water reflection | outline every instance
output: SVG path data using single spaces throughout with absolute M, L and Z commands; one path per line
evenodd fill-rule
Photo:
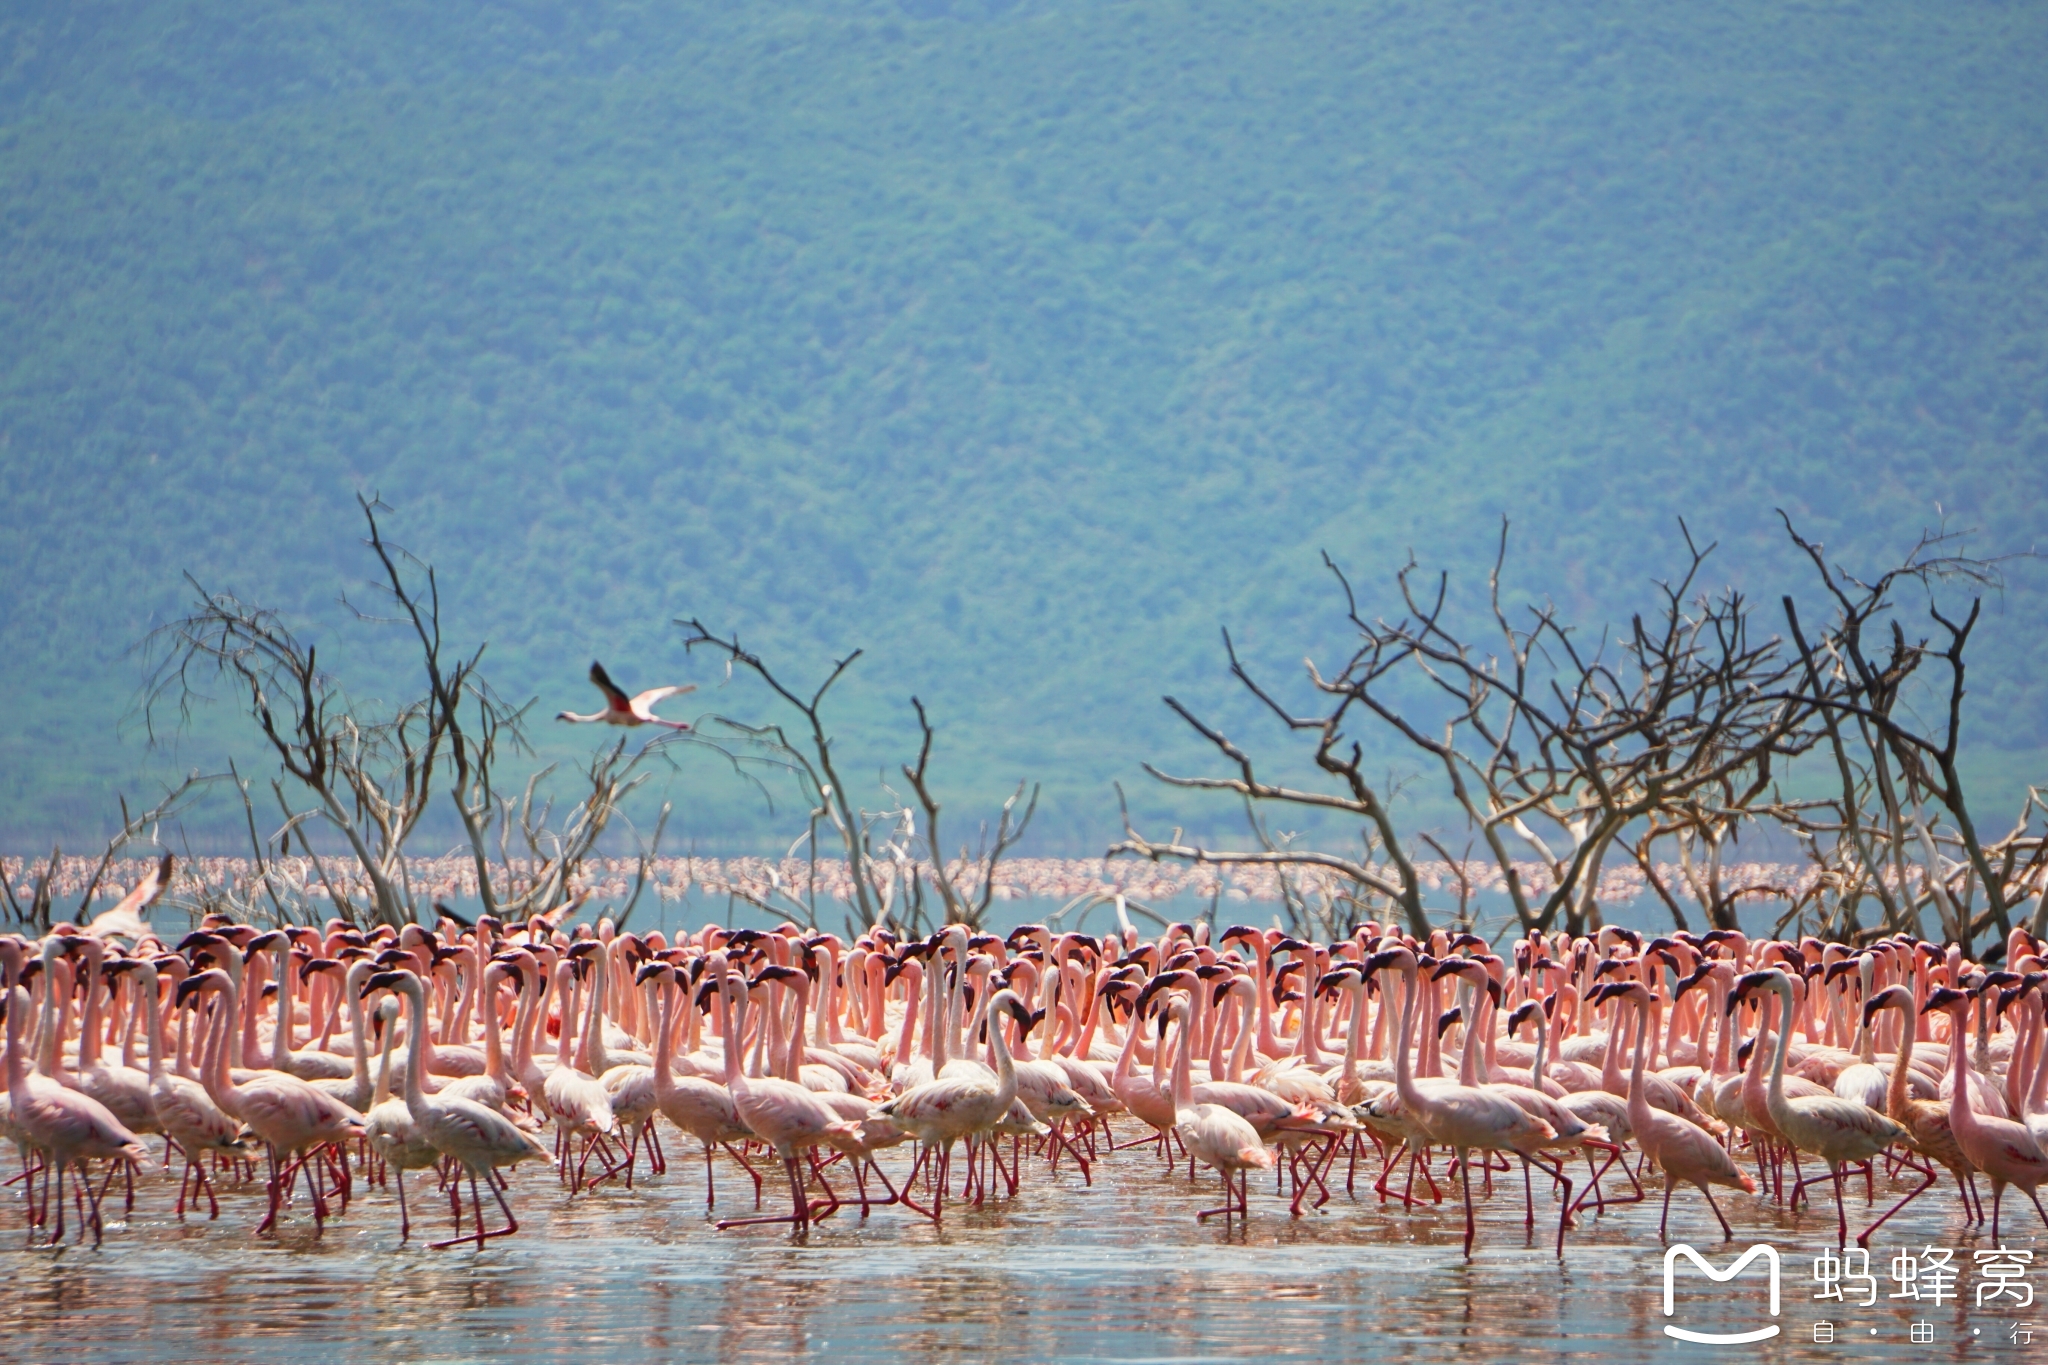
M 1541 1204 L 1535 1231 L 1524 1230 L 1519 1191 L 1506 1187 L 1482 1208 L 1479 1252 L 1469 1265 L 1460 1258 L 1461 1211 L 1454 1200 L 1410 1214 L 1373 1201 L 1365 1178 L 1321 1213 L 1289 1221 L 1284 1205 L 1255 1190 L 1248 1231 L 1196 1226 L 1192 1211 L 1214 1202 L 1213 1180 L 1194 1191 L 1137 1150 L 1099 1165 L 1095 1186 L 1033 1170 L 1016 1201 L 950 1213 L 942 1231 L 885 1210 L 864 1222 L 844 1211 L 798 1243 L 772 1229 L 716 1234 L 705 1213 L 701 1167 L 678 1162 L 671 1177 L 570 1202 L 530 1169 L 515 1187 L 523 1234 L 480 1253 L 399 1248 L 390 1197 L 372 1190 L 322 1236 L 295 1218 L 273 1242 L 252 1240 L 261 1192 L 233 1192 L 218 1223 L 176 1224 L 167 1182 L 142 1187 L 133 1224 L 110 1227 L 104 1250 L 24 1251 L 15 1209 L 5 1213 L 0 1357 L 67 1362 L 421 1360 L 1126 1360 L 1501 1360 L 1571 1354 L 1612 1361 L 1665 1357 L 1656 1200 L 1584 1217 L 1561 1266 L 1551 1254 Z M 1904 1308 L 1835 1311 L 1836 1320 L 1856 1319 L 1854 1345 L 1813 1345 L 1805 1261 L 1833 1231 L 1833 1211 L 1789 1217 L 1759 1204 L 1741 1210 L 1739 1236 L 1775 1242 L 1785 1254 L 1785 1337 L 1750 1350 L 1764 1360 L 2017 1359 L 2001 1321 L 1982 1313 L 1943 1313 L 1935 1346 L 1909 1346 Z M 1984 1241 L 1931 1199 L 1886 1227 L 1884 1245 L 1955 1245 L 1961 1263 Z M 1706 1239 L 1708 1217 L 1683 1193 L 1673 1207 L 1675 1234 Z M 443 1226 L 446 1208 L 421 1197 L 415 1209 L 423 1228 Z

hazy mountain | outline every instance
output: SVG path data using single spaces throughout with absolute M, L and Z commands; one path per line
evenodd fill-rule
M 1249 726 L 1222 673 L 1220 624 L 1279 677 L 1345 641 L 1320 549 L 1349 566 L 1375 610 L 1408 552 L 1476 583 L 1510 514 L 1516 591 L 1553 594 L 1590 629 L 1648 602 L 1647 580 L 1672 568 L 1676 517 L 1722 543 L 1717 572 L 1770 596 L 1795 570 L 1770 511 L 1782 505 L 1857 565 L 1875 567 L 1944 515 L 1990 551 L 2030 546 L 2048 506 L 2047 11 L 2023 4 L 1216 3 L 147 3 L 10 5 L 0 17 L 0 676 L 0 843 L 92 834 L 143 767 L 217 763 L 232 727 L 209 721 L 175 754 L 150 758 L 121 716 L 138 677 L 131 647 L 180 600 L 182 570 L 287 610 L 359 693 L 392 695 L 390 632 L 350 622 L 335 595 L 364 574 L 353 495 L 381 492 L 396 536 L 440 567 L 455 636 L 489 641 L 497 681 L 551 711 L 594 699 L 581 674 L 599 655 L 630 685 L 720 677 L 678 647 L 677 614 L 736 630 L 803 680 L 862 645 L 840 712 L 848 765 L 865 773 L 903 761 L 913 690 L 943 727 L 937 768 L 964 818 L 1023 775 L 1047 782 L 1046 846 L 1092 851 L 1114 830 L 1113 777 L 1142 789 L 1141 757 L 1198 760 L 1156 698 L 1169 689 Z M 2019 563 L 1982 634 L 1972 716 L 1977 765 L 2009 795 L 2048 757 L 2044 571 Z M 766 844 L 795 831 L 695 762 L 675 782 L 687 836 Z M 762 715 L 759 692 L 705 689 L 698 708 Z M 575 747 L 542 721 L 549 756 Z

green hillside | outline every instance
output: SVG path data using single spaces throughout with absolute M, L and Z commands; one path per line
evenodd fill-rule
M 1989 549 L 2026 549 L 2048 513 L 2048 11 L 2024 4 L 1214 3 L 273 3 L 20 4 L 0 10 L 0 683 L 0 845 L 93 835 L 138 773 L 217 761 L 239 732 L 215 716 L 173 753 L 147 754 L 125 711 L 139 675 L 131 647 L 180 600 L 182 570 L 291 611 L 359 694 L 394 694 L 390 633 L 349 621 L 335 594 L 365 574 L 353 495 L 381 491 L 395 536 L 440 566 L 457 636 L 488 640 L 501 688 L 580 708 L 592 655 L 632 683 L 700 681 L 705 707 L 756 717 L 765 703 L 682 653 L 671 617 L 701 614 L 806 677 L 866 645 L 844 695 L 843 742 L 868 772 L 908 756 L 913 690 L 941 723 L 940 784 L 967 808 L 1028 775 L 1046 781 L 1045 846 L 1084 853 L 1113 833 L 1112 778 L 1142 786 L 1139 759 L 1194 757 L 1157 697 L 1170 690 L 1241 722 L 1216 645 L 1223 624 L 1277 672 L 1344 642 L 1320 548 L 1376 590 L 1409 553 L 1475 581 L 1503 511 L 1516 519 L 1515 583 L 1594 627 L 1643 601 L 1680 516 L 1722 543 L 1720 571 L 1764 593 L 1792 579 L 1772 506 L 1869 567 L 1945 514 Z M 2048 571 L 2019 564 L 1979 646 L 1976 763 L 2010 793 L 2048 758 Z M 685 838 L 763 846 L 795 831 L 698 762 L 676 780 Z

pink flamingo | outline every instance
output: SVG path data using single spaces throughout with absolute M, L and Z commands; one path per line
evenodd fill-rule
M 324 1226 L 327 1210 L 325 1195 L 307 1162 L 323 1147 L 337 1147 L 362 1134 L 364 1120 L 345 1104 L 298 1077 L 276 1071 L 254 1072 L 246 1082 L 237 1082 L 228 1066 L 229 1036 L 238 1005 L 238 985 L 226 971 L 216 968 L 189 976 L 178 988 L 178 1003 L 205 990 L 219 993 L 224 1003 L 217 1013 L 203 1073 L 208 1091 L 220 1107 L 246 1124 L 270 1149 L 269 1209 L 257 1229 L 259 1235 L 274 1228 L 293 1177 L 304 1168 L 312 1195 L 316 1226 Z
M 652 707 L 668 697 L 694 692 L 694 685 L 657 687 L 630 697 L 614 684 L 600 663 L 594 661 L 589 672 L 590 681 L 604 693 L 608 703 L 605 710 L 585 715 L 566 711 L 557 714 L 556 720 L 575 723 L 601 723 L 624 727 L 636 727 L 650 724 L 679 731 L 689 731 L 691 727 L 688 723 L 663 719 L 653 714 Z
M 1676 1114 L 1651 1106 L 1644 1081 L 1652 991 L 1639 981 L 1605 985 L 1593 994 L 1594 1003 L 1613 998 L 1636 1007 L 1639 1018 L 1627 1102 L 1630 1133 L 1643 1152 L 1666 1177 L 1659 1239 L 1668 1237 L 1668 1215 L 1672 1191 L 1681 1179 L 1699 1188 L 1723 1229 L 1725 1239 L 1732 1239 L 1732 1230 L 1713 1197 L 1710 1185 L 1719 1184 L 1755 1193 L 1755 1180 L 1737 1168 L 1725 1148 L 1707 1130 Z
M 1779 1031 L 1766 1103 L 1770 1118 L 1788 1143 L 1800 1150 L 1821 1156 L 1830 1169 L 1838 1210 L 1839 1245 L 1848 1241 L 1841 1175 L 1843 1165 L 1868 1160 L 1908 1135 L 1906 1128 L 1865 1105 L 1830 1094 L 1791 1098 L 1785 1094 L 1784 1069 L 1793 1024 L 1791 983 L 1783 971 L 1775 968 L 1747 975 L 1737 986 L 1736 999 L 1757 988 L 1773 992 L 1780 1002 Z M 1793 1204 L 1808 1182 L 1803 1180 L 1794 1186 Z
M 1949 1046 L 1954 1078 L 1950 1100 L 1950 1123 L 1953 1136 L 1970 1163 L 1989 1177 L 1993 1190 L 1992 1243 L 1999 1243 L 1999 1211 L 2005 1187 L 2016 1184 L 2026 1193 L 2048 1225 L 2048 1211 L 2042 1210 L 2037 1188 L 2048 1175 L 2048 1159 L 2024 1124 L 2000 1117 L 1975 1114 L 1970 1086 L 1972 1075 L 1964 1038 L 1971 993 L 1944 986 L 1931 991 L 1921 1013 L 1948 1012 L 1952 1020 Z
M 1416 955 L 1403 945 L 1375 952 L 1363 965 L 1368 974 L 1393 966 L 1402 973 L 1404 987 L 1399 1048 L 1396 1055 L 1396 1088 L 1403 1110 L 1412 1113 L 1432 1140 L 1452 1147 L 1458 1156 L 1466 1213 L 1464 1251 L 1468 1258 L 1477 1232 L 1470 1185 L 1470 1149 L 1511 1150 L 1525 1154 L 1556 1140 L 1555 1130 L 1503 1095 L 1473 1087 L 1445 1083 L 1425 1090 L 1415 1083 L 1409 1055 L 1410 1040 L 1415 1037 L 1415 1006 L 1419 993 Z
M 201 1159 L 210 1154 L 242 1154 L 241 1125 L 222 1110 L 199 1082 L 166 1069 L 166 1058 L 158 1000 L 158 971 L 153 962 L 141 959 L 135 964 L 141 980 L 139 1007 L 146 1012 L 150 1058 L 148 1073 L 153 1106 L 163 1131 L 185 1155 L 186 1161 L 175 1212 L 182 1220 L 188 1185 L 195 1204 L 200 1193 L 207 1194 L 212 1218 L 219 1218 L 219 1206 Z
M 657 979 L 662 989 L 661 1033 L 657 1036 L 654 1071 L 656 1102 L 663 1116 L 678 1128 L 698 1139 L 703 1148 L 707 1179 L 707 1209 L 715 1207 L 714 1147 L 723 1147 L 754 1180 L 757 1208 L 760 1202 L 761 1176 L 732 1144 L 748 1140 L 753 1135 L 740 1118 L 733 1096 L 725 1086 L 696 1075 L 677 1077 L 672 1068 L 673 1046 L 671 1012 L 675 999 L 681 994 L 673 965 L 655 961 L 640 968 L 640 980 Z M 715 979 L 707 989 L 716 989 Z
M 64 1235 L 64 1176 L 68 1168 L 77 1167 L 74 1179 L 91 1207 L 88 1222 L 98 1246 L 102 1231 L 98 1195 L 85 1175 L 85 1163 L 93 1158 L 127 1161 L 131 1166 L 147 1168 L 147 1153 L 141 1142 L 105 1106 L 85 1094 L 52 1084 L 31 1086 L 26 1073 L 21 1036 L 23 1022 L 31 1006 L 27 992 L 15 987 L 10 993 L 6 1013 L 8 1087 L 14 1122 L 19 1125 L 31 1146 L 46 1154 L 44 1203 L 47 1208 L 53 1176 L 57 1213 L 50 1244 L 57 1245 Z
M 726 1084 L 740 1118 L 750 1131 L 770 1145 L 782 1160 L 791 1185 L 794 1207 L 791 1215 L 719 1221 L 718 1228 L 789 1222 L 800 1232 L 808 1228 L 812 1216 L 798 1157 L 836 1134 L 856 1135 L 856 1126 L 837 1117 L 817 1096 L 800 1084 L 776 1077 L 748 1078 L 741 1067 L 741 1043 L 732 1026 L 731 995 L 744 994 L 745 986 L 726 975 L 723 968 L 715 986 L 719 992 Z
M 927 1160 L 933 1148 L 938 1149 L 938 1181 L 934 1208 L 926 1215 L 939 1220 L 950 1175 L 951 1150 L 956 1142 L 986 1134 L 1005 1118 L 1018 1091 L 1013 1059 L 1003 1031 L 992 1024 L 1006 1013 L 1027 1025 L 1031 1017 L 1028 1008 L 1012 990 L 997 990 L 990 1002 L 990 1049 L 996 1060 L 993 1077 L 986 1074 L 987 1068 L 946 1072 L 878 1107 L 875 1112 L 916 1135 L 925 1150 L 920 1159 Z M 917 1212 L 925 1213 L 905 1197 L 903 1202 Z
M 1273 1168 L 1275 1159 L 1252 1124 L 1234 1109 L 1221 1103 L 1196 1103 L 1191 1078 L 1192 1031 L 1188 1026 L 1186 1002 L 1176 998 L 1168 1007 L 1168 1017 L 1178 1024 L 1178 1049 L 1173 1068 L 1170 1093 L 1175 1107 L 1174 1130 L 1192 1160 L 1198 1160 L 1219 1172 L 1224 1185 L 1225 1201 L 1221 1207 L 1197 1212 L 1198 1222 L 1221 1214 L 1228 1221 L 1233 1214 L 1248 1221 L 1248 1170 Z
M 408 1051 L 404 1101 L 425 1141 L 461 1166 L 469 1177 L 474 1235 L 456 1237 L 429 1244 L 430 1249 L 442 1249 L 473 1240 L 480 1250 L 487 1239 L 515 1234 L 519 1227 L 505 1196 L 501 1168 L 527 1160 L 547 1160 L 550 1154 L 537 1140 L 495 1110 L 471 1100 L 424 1094 L 424 1050 L 415 1046 Z M 372 975 L 364 990 L 391 989 L 407 998 L 412 1037 L 423 1038 L 427 1026 L 424 989 L 417 975 L 402 971 Z M 490 1187 L 507 1221 L 503 1228 L 486 1230 L 478 1187 L 479 1176 Z
M 1974 1171 L 1953 1133 L 1948 1103 L 1909 1095 L 1910 1074 L 1915 1040 L 1914 1001 L 1910 987 L 1895 984 L 1867 999 L 1861 1014 L 1866 1035 L 1874 1030 L 1876 1016 L 1887 1008 L 1898 1010 L 1905 1022 L 1899 1052 L 1895 1057 L 1885 1099 L 1887 1115 L 1907 1129 L 1906 1144 L 1950 1171 L 1956 1180 L 1966 1213 L 1975 1221 L 1981 1221 L 1981 1212 L 1972 1212 L 1972 1182 Z M 1859 1244 L 1866 1244 L 1871 1233 L 1936 1182 L 1935 1173 L 1929 1168 L 1926 1181 L 1905 1196 L 1859 1236 Z

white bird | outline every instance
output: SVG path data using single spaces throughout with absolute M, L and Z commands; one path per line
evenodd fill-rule
M 429 1244 L 435 1250 L 473 1240 L 480 1250 L 487 1238 L 516 1234 L 518 1224 L 506 1200 L 499 1168 L 527 1160 L 547 1160 L 550 1154 L 539 1142 L 499 1112 L 472 1101 L 424 1094 L 424 1058 L 421 1049 L 409 1050 L 403 1098 L 421 1138 L 462 1167 L 470 1178 L 474 1233 Z M 424 1037 L 427 1029 L 424 989 L 417 975 L 402 971 L 375 975 L 365 984 L 365 990 L 392 989 L 408 998 L 410 1032 L 415 1038 Z M 490 1187 L 506 1219 L 505 1227 L 486 1231 L 477 1183 L 480 1175 Z
M 601 723 L 624 727 L 634 727 L 650 724 L 687 732 L 692 728 L 688 723 L 660 718 L 653 714 L 652 707 L 668 697 L 695 691 L 694 685 L 669 686 L 650 689 L 630 697 L 612 681 L 600 663 L 593 661 L 588 677 L 606 696 L 608 705 L 605 710 L 587 715 L 564 711 L 557 714 L 557 720 L 575 723 Z

